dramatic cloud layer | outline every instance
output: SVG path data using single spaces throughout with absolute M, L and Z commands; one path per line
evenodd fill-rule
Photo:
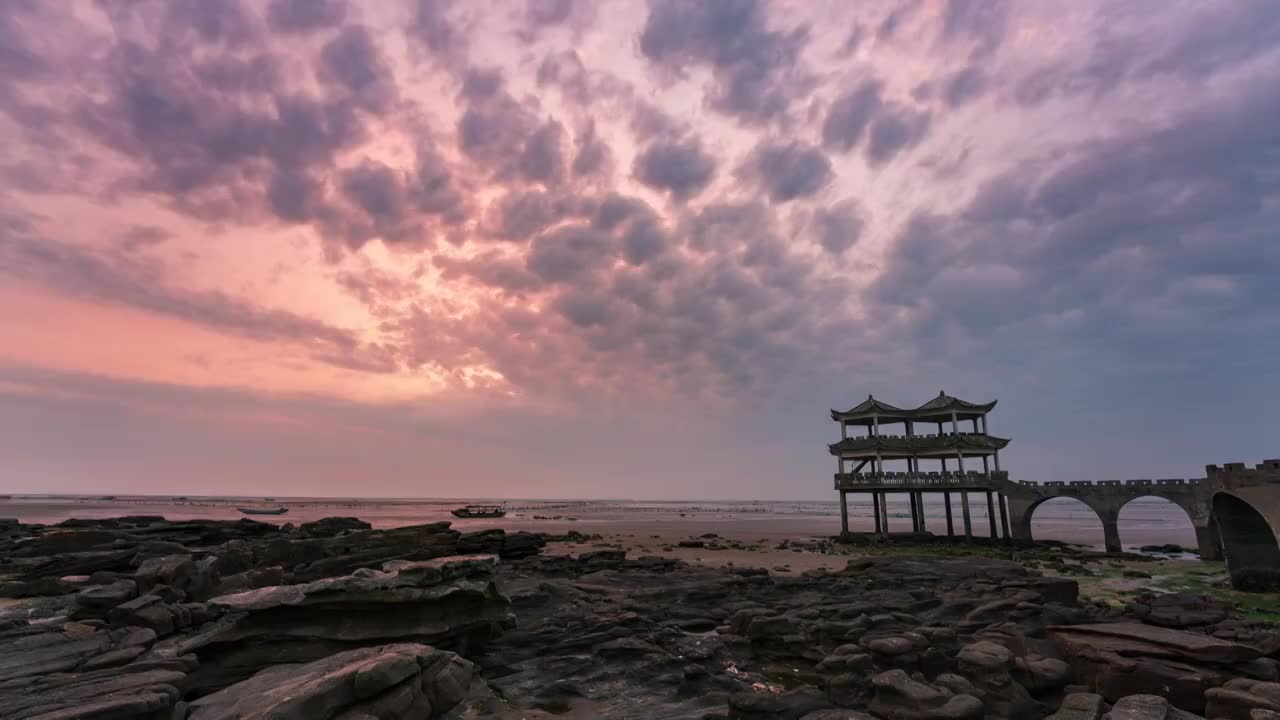
M 0 453 L 5 491 L 253 492 L 402 495 L 828 497 L 827 407 L 853 405 L 871 391 L 891 402 L 917 403 L 943 389 L 977 400 L 1002 399 L 991 430 L 1015 437 L 1004 466 L 1033 480 L 1193 474 L 1203 464 L 1276 455 L 1266 411 L 1280 396 L 1280 16 L 1266 1 L 1166 2 L 1157 16 L 1141 5 L 947 0 L 777 5 L 760 0 L 664 0 L 351 3 L 347 0 L 104 0 L 0 3 L 0 317 Z

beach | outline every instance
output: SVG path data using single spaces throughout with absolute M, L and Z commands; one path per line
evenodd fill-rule
M 278 525 L 303 523 L 334 516 L 356 517 L 378 528 L 392 528 L 446 520 L 462 531 L 496 528 L 558 534 L 574 531 L 620 542 L 658 554 L 678 541 L 710 533 L 738 543 L 768 543 L 836 536 L 840 530 L 838 501 L 693 501 L 497 499 L 492 498 L 394 499 L 278 497 L 111 496 L 21 495 L 0 500 L 0 515 L 28 523 L 52 524 L 71 518 L 85 519 L 156 514 L 170 520 L 224 520 L 245 517 L 237 508 L 288 508 L 287 514 L 275 516 L 254 515 L 253 519 Z M 1120 533 L 1126 550 L 1135 550 L 1145 545 L 1175 544 L 1195 548 L 1195 536 L 1189 519 L 1180 508 L 1164 500 L 1150 497 L 1133 500 L 1120 515 Z M 1102 525 L 1086 506 L 1071 500 L 1051 500 L 1037 509 L 1031 525 L 1036 540 L 1053 540 L 1101 550 L 1103 542 Z M 469 503 L 506 503 L 507 516 L 495 519 L 458 519 L 449 511 Z M 850 497 L 850 531 L 869 532 L 874 529 L 870 503 Z M 905 501 L 891 495 L 887 500 L 892 532 L 910 531 L 909 507 Z M 945 534 L 945 507 L 935 497 L 925 501 L 926 525 L 933 534 Z M 975 500 L 971 504 L 974 535 L 990 535 L 985 503 Z M 955 531 L 962 532 L 958 499 L 953 499 Z

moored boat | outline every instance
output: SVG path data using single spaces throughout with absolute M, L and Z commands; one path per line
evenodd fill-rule
M 506 513 L 505 509 L 498 505 L 468 505 L 461 508 L 454 509 L 452 513 L 455 517 L 462 518 L 497 518 L 504 517 Z
M 275 508 L 249 508 L 239 507 L 238 510 L 242 513 L 248 515 L 282 515 L 288 512 L 288 509 L 283 507 Z

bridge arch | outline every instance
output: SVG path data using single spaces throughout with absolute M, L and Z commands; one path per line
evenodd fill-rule
M 1190 544 L 1198 547 L 1201 539 L 1197 533 L 1196 524 L 1197 517 L 1203 515 L 1203 509 L 1189 503 L 1184 495 L 1168 494 L 1153 489 L 1150 493 L 1136 494 L 1120 502 L 1116 510 L 1117 534 L 1120 534 L 1119 522 L 1126 509 L 1135 510 L 1134 501 L 1150 498 L 1162 500 L 1180 509 L 1182 514 L 1186 517 L 1185 531 L 1182 537 L 1175 537 L 1177 544 L 1185 547 Z M 1174 544 L 1169 540 L 1160 540 L 1149 544 Z
M 1075 506 L 1082 506 L 1088 509 L 1098 522 L 1098 533 L 1106 542 L 1106 518 L 1103 512 L 1085 499 L 1071 495 L 1053 495 L 1039 498 L 1029 504 L 1021 514 L 1020 521 L 1024 526 L 1022 536 L 1027 540 L 1036 540 L 1032 526 L 1037 512 L 1047 503 L 1055 507 L 1064 508 Z
M 1280 582 L 1280 548 L 1275 531 L 1262 513 L 1249 502 L 1229 492 L 1217 492 L 1212 499 L 1212 515 L 1219 532 L 1233 586 L 1238 589 L 1256 591 L 1275 590 Z

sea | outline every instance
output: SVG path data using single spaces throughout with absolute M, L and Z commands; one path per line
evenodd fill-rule
M 776 539 L 835 535 L 840 529 L 838 501 L 661 501 L 622 499 L 356 498 L 163 496 L 149 495 L 0 495 L 0 518 L 14 518 L 24 523 L 54 524 L 71 518 L 106 518 L 130 515 L 158 515 L 170 520 L 246 518 L 239 508 L 288 508 L 284 515 L 252 515 L 256 521 L 297 524 L 333 516 L 356 517 L 381 529 L 448 520 L 461 531 L 494 527 L 555 533 L 576 530 L 583 533 L 656 535 L 680 537 L 708 532 L 746 539 Z M 1124 548 L 1137 551 L 1142 546 L 1173 544 L 1194 549 L 1196 542 L 1190 519 L 1180 507 L 1160 498 L 1148 497 L 1132 500 L 1120 513 L 1119 531 Z M 1102 549 L 1104 532 L 1094 512 L 1078 501 L 1064 498 L 1047 501 L 1037 508 L 1032 519 L 1032 535 L 1038 540 L 1053 540 Z M 453 509 L 469 503 L 500 503 L 508 512 L 502 519 L 457 519 L 450 514 Z M 874 525 L 871 504 L 849 496 L 850 528 L 854 531 L 870 531 Z M 888 504 L 891 531 L 910 530 L 910 511 L 905 499 L 890 496 Z M 941 498 L 926 498 L 926 528 L 935 533 L 945 533 L 945 507 Z M 990 535 L 985 498 L 971 497 L 972 526 L 974 535 Z M 953 521 L 956 532 L 962 532 L 959 500 L 953 496 Z

